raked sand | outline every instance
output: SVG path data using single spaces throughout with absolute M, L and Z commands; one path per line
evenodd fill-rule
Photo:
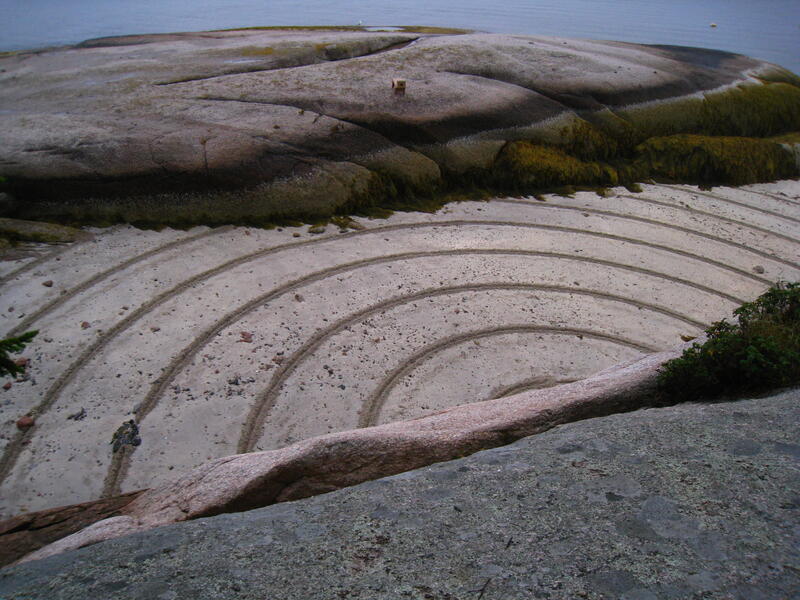
M 158 485 L 210 459 L 241 452 L 276 448 L 313 436 L 425 415 L 448 407 L 583 378 L 616 363 L 679 344 L 780 279 L 800 280 L 800 182 L 788 181 L 735 189 L 718 187 L 709 192 L 689 186 L 644 185 L 642 194 L 615 187 L 610 198 L 583 191 L 571 197 L 509 198 L 452 204 L 435 213 L 398 213 L 385 220 L 356 219 L 360 228 L 343 231 L 330 224 L 323 234 L 310 234 L 307 227 L 267 230 L 240 228 L 144 231 L 125 226 L 92 230 L 93 239 L 71 245 L 40 247 L 0 262 L 0 333 L 7 335 L 37 328 L 41 333 L 23 354 L 31 360 L 26 378 L 1 391 L 0 517 Z M 139 421 L 141 445 L 113 453 L 110 443 L 115 430 L 132 417 Z M 17 430 L 16 419 L 33 412 L 37 424 L 25 433 Z

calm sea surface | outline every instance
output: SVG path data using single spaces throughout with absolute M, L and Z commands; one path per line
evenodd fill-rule
M 635 42 L 709 47 L 743 53 L 773 62 L 800 73 L 800 0 L 393 0 L 389 2 L 368 0 L 0 0 L 0 50 L 22 49 L 74 43 L 90 38 L 125 34 L 200 30 L 262 25 L 354 25 L 428 25 L 460 27 L 484 31 L 622 40 Z

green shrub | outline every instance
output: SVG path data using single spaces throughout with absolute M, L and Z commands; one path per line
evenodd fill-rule
M 16 364 L 7 354 L 11 352 L 19 352 L 37 335 L 38 331 L 29 331 L 17 337 L 8 338 L 0 341 L 0 376 L 9 375 L 15 375 L 24 372 L 25 368 Z
M 745 304 L 733 312 L 738 322 L 730 324 L 724 320 L 713 324 L 706 330 L 708 340 L 702 344 L 695 343 L 678 358 L 665 363 L 659 375 L 659 388 L 672 402 L 764 391 L 775 388 L 800 383 L 800 283 L 779 282 L 753 302 Z

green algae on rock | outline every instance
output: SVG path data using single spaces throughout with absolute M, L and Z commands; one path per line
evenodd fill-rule
M 652 177 L 684 182 L 714 184 L 724 183 L 741 185 L 797 176 L 797 168 L 793 156 L 779 144 L 768 140 L 742 137 L 717 137 L 693 135 L 675 135 L 670 137 L 651 138 L 637 148 L 638 156 L 637 161 L 642 167 L 641 171 L 649 173 Z

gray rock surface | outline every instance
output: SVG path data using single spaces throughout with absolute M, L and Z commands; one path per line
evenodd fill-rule
M 301 501 L 173 525 L 0 571 L 0 598 L 11 599 L 198 599 L 429 598 L 436 599 L 579 598 L 670 599 L 674 598 L 765 599 L 795 598 L 800 590 L 800 484 L 798 480 L 800 391 L 791 390 L 760 399 L 644 410 L 565 425 L 511 445 Z

